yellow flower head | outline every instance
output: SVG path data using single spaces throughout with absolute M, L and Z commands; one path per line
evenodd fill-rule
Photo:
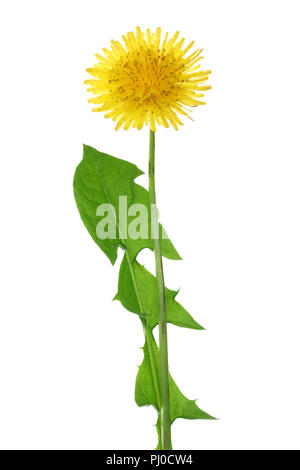
M 156 131 L 156 123 L 169 128 L 169 123 L 177 130 L 182 123 L 179 118 L 178 114 L 190 117 L 186 112 L 188 108 L 206 103 L 200 99 L 204 96 L 203 91 L 210 89 L 210 86 L 202 84 L 208 79 L 209 70 L 201 71 L 199 69 L 202 57 L 199 49 L 187 56 L 187 52 L 192 48 L 194 41 L 184 47 L 184 38 L 178 40 L 180 32 L 176 32 L 169 40 L 167 32 L 162 42 L 161 38 L 161 28 L 157 28 L 154 34 L 148 28 L 144 34 L 138 26 L 135 33 L 130 32 L 123 36 L 124 45 L 116 41 L 111 41 L 111 50 L 103 49 L 106 57 L 96 54 L 98 62 L 94 67 L 86 70 L 95 78 L 84 81 L 91 87 L 87 90 L 96 95 L 88 101 L 99 106 L 92 110 L 106 112 L 105 117 L 117 121 L 116 130 L 122 127 L 127 131 L 131 126 L 138 129 L 149 123 L 152 131 Z

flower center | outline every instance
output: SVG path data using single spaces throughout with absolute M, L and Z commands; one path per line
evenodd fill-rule
M 111 91 L 114 91 L 116 98 L 116 102 L 134 102 L 140 106 L 147 105 L 157 105 L 162 99 L 165 101 L 173 100 L 176 94 L 176 89 L 180 81 L 184 66 L 182 59 L 169 52 L 167 53 L 163 50 L 148 49 L 136 51 L 120 58 L 116 60 L 111 69 L 109 75 L 109 82 L 111 86 Z

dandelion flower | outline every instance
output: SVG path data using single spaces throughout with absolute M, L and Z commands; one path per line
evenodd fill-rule
M 144 34 L 138 26 L 135 34 L 131 31 L 122 37 L 124 45 L 117 41 L 111 41 L 111 50 L 103 49 L 104 55 L 96 54 L 98 62 L 94 67 L 86 70 L 94 77 L 84 82 L 90 86 L 88 90 L 95 96 L 88 101 L 98 106 L 92 110 L 105 112 L 105 118 L 112 118 L 116 123 L 116 131 L 122 127 L 127 130 L 131 127 L 139 129 L 149 124 L 152 131 L 156 132 L 156 125 L 167 127 L 171 124 L 176 130 L 182 123 L 178 115 L 190 117 L 188 113 L 190 107 L 206 104 L 202 99 L 206 90 L 210 89 L 210 85 L 202 85 L 208 78 L 210 70 L 199 70 L 202 50 L 198 49 L 191 53 L 187 54 L 194 45 L 194 41 L 184 46 L 185 38 L 179 39 L 179 32 L 175 33 L 170 39 L 167 34 L 162 41 L 161 36 L 161 28 L 157 28 L 154 34 L 148 28 Z

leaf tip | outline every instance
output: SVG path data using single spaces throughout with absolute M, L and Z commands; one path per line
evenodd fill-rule
M 199 408 L 196 402 L 199 400 L 197 399 L 193 400 L 192 401 L 194 402 L 198 409 L 199 410 L 203 413 L 203 415 L 202 419 L 213 420 L 219 420 L 219 418 L 215 418 L 215 417 L 207 413 Z

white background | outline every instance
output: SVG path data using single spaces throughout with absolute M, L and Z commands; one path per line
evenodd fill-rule
M 83 80 L 88 77 L 84 69 L 95 63 L 94 54 L 137 25 L 172 31 L 179 29 L 183 36 L 205 49 L 204 66 L 213 70 L 210 82 L 214 88 L 206 94 L 208 105 L 193 111 L 195 123 L 187 120 L 179 132 L 162 128 L 157 134 L 157 163 L 158 197 L 162 222 L 185 261 L 165 261 L 167 286 L 180 289 L 178 299 L 206 329 L 204 333 L 169 327 L 170 368 L 181 390 L 190 398 L 198 398 L 200 407 L 221 419 L 215 422 L 178 420 L 173 427 L 173 441 L 175 449 L 299 449 L 300 392 L 299 361 L 300 298 L 299 143 L 300 76 L 299 63 L 299 4 L 296 0 L 158 1 L 1 1 L 1 88 L 1 279 L 0 372 L 0 447 L 7 449 L 152 449 L 156 444 L 154 411 L 150 408 L 139 409 L 134 402 L 134 381 L 142 356 L 143 335 L 138 318 L 111 300 L 116 292 L 118 263 L 114 268 L 86 233 L 73 200 L 72 183 L 74 171 L 82 156 L 82 142 L 135 163 L 146 171 L 148 130 L 115 133 L 113 122 L 91 112 Z M 152 256 L 146 253 L 139 258 L 152 268 Z M 146 184 L 144 176 L 137 181 Z

